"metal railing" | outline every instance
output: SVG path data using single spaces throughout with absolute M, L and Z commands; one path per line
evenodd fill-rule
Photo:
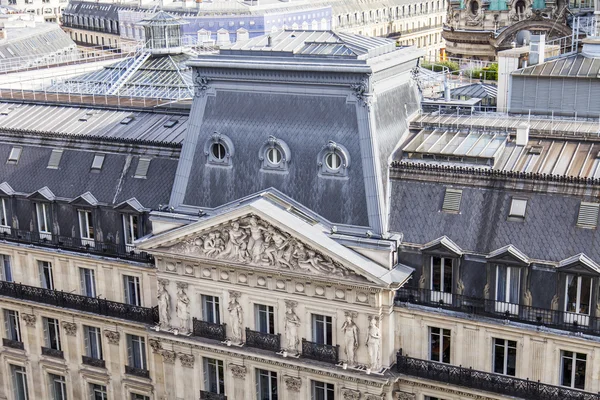
M 200 393 L 200 400 L 227 400 L 227 396 L 223 394 L 220 394 L 201 390 Z
M 596 317 L 563 311 L 547 309 L 529 306 L 455 294 L 451 294 L 449 302 L 440 297 L 439 292 L 426 289 L 412 288 L 399 288 L 396 294 L 396 304 L 409 303 L 463 312 L 476 315 L 518 322 L 551 328 L 600 336 L 600 319 Z
M 83 355 L 82 358 L 82 362 L 83 364 L 99 368 L 106 368 L 105 364 L 105 360 L 101 359 L 99 359 Z
M 127 365 L 125 367 L 125 372 L 126 374 L 140 377 L 148 379 L 150 379 L 150 375 L 149 370 L 141 368 L 134 367 Z
M 41 351 L 42 355 L 57 358 L 64 358 L 64 354 L 62 350 L 55 349 L 46 347 L 41 347 Z
M 193 317 L 193 335 L 195 336 L 218 340 L 221 341 L 225 341 L 226 337 L 226 324 L 217 324 L 199 320 Z
M 315 360 L 320 361 L 336 364 L 338 363 L 339 349 L 339 345 L 333 345 L 321 344 L 308 341 L 302 338 L 302 357 Z
M 152 263 L 154 262 L 154 258 L 150 255 L 144 252 L 127 251 L 125 244 L 118 244 L 110 242 L 102 242 L 95 240 L 93 245 L 86 239 L 75 237 L 63 236 L 39 232 L 15 229 L 11 229 L 9 232 L 5 230 L 0 233 L 0 239 L 6 240 L 12 242 L 24 243 L 37 245 L 45 247 L 59 248 L 65 250 L 69 250 L 102 256 L 115 257 L 129 260 Z
M 397 354 L 396 372 L 403 374 L 433 380 L 447 384 L 456 385 L 489 392 L 531 400 L 600 400 L 600 394 L 595 394 L 564 387 L 555 386 L 533 381 L 516 378 L 511 376 L 479 371 L 467 368 L 404 356 L 401 349 Z
M 2 339 L 3 345 L 5 347 L 9 347 L 15 349 L 24 350 L 24 343 L 20 341 L 13 340 L 5 338 Z
M 95 297 L 89 297 L 56 290 L 47 289 L 10 282 L 0 281 L 0 295 L 22 300 L 33 301 L 39 303 L 81 311 L 94 313 L 100 315 L 124 319 L 131 321 L 153 325 L 159 322 L 158 307 L 149 308 L 123 303 L 116 302 Z
M 265 350 L 275 351 L 276 352 L 280 350 L 280 334 L 273 334 L 256 331 L 246 328 L 246 337 L 245 344 L 250 347 L 253 347 Z

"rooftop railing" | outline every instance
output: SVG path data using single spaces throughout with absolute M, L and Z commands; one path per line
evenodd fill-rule
M 47 233 L 14 229 L 0 231 L 0 239 L 12 242 L 31 244 L 46 247 L 67 250 L 101 256 L 121 258 L 128 260 L 150 263 L 154 263 L 154 258 L 149 254 L 144 252 L 128 251 L 125 244 L 118 244 L 110 242 L 104 242 L 74 237 L 64 236 Z
M 95 297 L 91 297 L 55 290 L 47 289 L 10 282 L 0 281 L 0 295 L 22 300 L 32 301 L 43 304 L 81 311 L 94 313 L 100 315 L 153 325 L 159 322 L 158 307 L 150 308 L 121 303 Z
M 564 311 L 541 308 L 480 298 L 416 288 L 401 288 L 396 292 L 396 304 L 409 303 L 456 311 L 498 319 L 512 321 L 544 327 L 600 336 L 600 319 L 592 316 Z
M 458 366 L 404 356 L 401 349 L 397 355 L 396 371 L 399 373 L 449 384 L 484 391 L 530 400 L 600 400 L 600 394 L 586 392 L 566 387 L 555 386 L 533 381 L 516 378 L 511 376 L 479 371 Z

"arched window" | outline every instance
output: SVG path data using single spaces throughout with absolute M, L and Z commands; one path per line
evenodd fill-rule
M 319 175 L 323 176 L 338 177 L 348 177 L 348 170 L 350 166 L 350 158 L 349 153 L 345 147 L 332 141 L 329 141 L 318 154 Z
M 206 141 L 204 148 L 204 152 L 207 157 L 207 163 L 213 165 L 228 166 L 232 165 L 232 159 L 234 152 L 234 147 L 232 141 L 227 136 L 217 132 L 216 132 Z
M 291 153 L 287 144 L 281 140 L 273 136 L 270 136 L 263 144 L 259 150 L 259 159 L 262 163 L 261 168 L 264 171 L 288 171 L 288 166 L 291 160 Z

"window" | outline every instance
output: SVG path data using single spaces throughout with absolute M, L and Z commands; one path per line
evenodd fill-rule
M 215 132 L 207 142 L 204 147 L 204 152 L 207 157 L 208 164 L 220 165 L 224 165 L 226 166 L 231 165 L 231 160 L 234 153 L 234 149 L 232 141 L 225 135 Z
M 83 245 L 94 246 L 94 227 L 92 215 L 92 212 L 87 210 L 79 210 L 78 213 L 79 217 L 80 235 L 81 240 Z
M 84 338 L 85 355 L 91 358 L 100 360 L 103 359 L 102 341 L 101 336 L 101 332 L 100 328 L 96 327 L 87 326 L 83 326 Z
M 255 306 L 256 326 L 256 330 L 260 332 L 264 333 L 275 334 L 274 311 L 274 307 L 270 306 L 256 304 Z
M 520 199 L 514 198 L 511 200 L 511 204 L 509 213 L 509 217 L 524 219 L 526 210 L 527 204 L 527 200 L 525 199 Z
M 0 216 L 0 233 L 10 233 L 11 231 L 8 217 L 6 203 L 6 199 L 2 197 L 1 201 Z
M 215 296 L 210 296 L 202 295 L 203 317 L 204 321 L 209 322 L 215 324 L 220 324 L 220 316 L 219 301 L 219 297 Z
M 493 370 L 495 373 L 513 376 L 516 376 L 516 348 L 517 344 L 516 341 L 494 338 L 493 341 Z
M 220 143 L 213 143 L 211 147 L 211 153 L 213 157 L 219 160 L 223 160 L 226 156 L 226 149 L 224 145 Z
M 505 313 L 509 313 L 514 315 L 518 314 L 520 285 L 520 268 L 497 265 L 496 268 L 496 312 Z
M 0 254 L 0 280 L 8 282 L 12 282 L 13 280 L 11 264 L 10 260 L 10 256 Z
M 80 273 L 81 291 L 82 295 L 90 297 L 96 297 L 95 274 L 94 270 L 86 268 L 80 268 Z
M 44 317 L 43 320 L 44 331 L 45 347 L 56 350 L 62 350 L 61 346 L 59 321 L 57 319 Z
M 592 278 L 588 276 L 575 275 L 571 274 L 566 275 L 565 311 L 567 312 L 564 317 L 566 322 L 576 322 L 580 324 L 587 325 L 589 322 L 589 317 L 591 302 L 592 282 Z
M 586 361 L 586 354 L 572 352 L 570 351 L 561 351 L 561 372 L 560 385 L 583 390 L 585 389 Z
M 146 354 L 145 343 L 145 339 L 139 336 L 127 334 L 127 343 L 128 361 L 128 365 L 135 368 L 147 370 Z
M 452 269 L 452 258 L 446 258 L 433 256 L 431 259 L 431 279 L 432 301 L 441 301 L 446 304 L 452 304 L 452 288 L 453 284 Z
M 460 211 L 460 207 L 462 196 L 462 190 L 446 188 L 442 207 L 442 211 L 447 212 L 453 213 L 457 213 Z
M 312 314 L 313 340 L 313 342 L 320 344 L 333 345 L 332 334 L 332 317 L 314 314 Z
M 49 391 L 51 395 L 52 400 L 67 400 L 66 384 L 64 376 L 52 374 L 49 374 Z
M 134 176 L 134 178 L 144 179 L 146 178 L 149 167 L 151 160 L 151 158 L 143 157 L 139 157 L 137 167 Z
M 430 327 L 430 360 L 438 362 L 446 363 L 450 363 L 451 347 L 451 331 L 448 329 Z
M 97 384 L 90 384 L 89 386 L 90 396 L 90 400 L 108 400 L 107 390 L 106 386 Z
M 281 151 L 280 151 L 276 148 L 270 148 L 267 153 L 267 159 L 272 165 L 276 166 L 280 164 L 282 160 L 282 156 Z
M 262 170 L 268 170 L 283 171 L 287 170 L 288 164 L 290 160 L 290 150 L 286 143 L 281 140 L 274 137 L 274 136 L 270 136 L 263 144 L 259 150 L 259 158 L 262 162 Z
M 46 239 L 51 240 L 50 223 L 49 225 L 50 218 L 49 205 L 46 203 L 36 203 L 35 205 L 38 228 L 41 239 Z
M 51 153 L 47 167 L 47 168 L 52 169 L 58 169 L 63 152 L 63 150 L 61 149 L 53 149 Z
M 278 389 L 277 374 L 276 372 L 259 369 L 256 369 L 256 376 L 257 400 L 278 400 Z
M 223 361 L 210 358 L 204 358 L 204 380 L 205 390 L 212 393 L 223 394 L 225 393 Z
M 131 393 L 131 400 L 149 400 L 151 399 L 147 396 L 135 393 Z
M 28 388 L 26 371 L 25 367 L 13 365 L 10 365 L 11 376 L 13 388 L 14 400 L 29 400 L 28 392 Z
M 140 281 L 139 277 L 133 276 L 123 276 L 124 283 L 124 287 L 125 303 L 138 306 L 141 306 L 141 296 Z
M 345 147 L 330 140 L 322 149 L 318 157 L 318 164 L 320 168 L 320 175 L 341 176 L 347 176 L 349 165 L 350 167 L 350 158 L 349 153 Z
M 316 381 L 311 381 L 311 392 L 312 390 L 311 400 L 335 400 L 335 388 L 333 384 Z
M 5 333 L 7 339 L 12 341 L 21 342 L 21 334 L 20 329 L 19 314 L 17 311 L 9 310 L 4 310 Z
M 124 234 L 126 247 L 126 251 L 133 251 L 134 247 L 133 242 L 139 238 L 138 229 L 138 215 L 124 214 L 123 217 Z
M 92 171 L 100 171 L 102 168 L 105 157 L 105 154 L 95 154 L 91 168 Z
M 8 164 L 17 164 L 20 158 L 22 151 L 22 147 L 13 147 L 10 152 L 9 157 L 7 161 Z
M 578 216 L 577 221 L 577 225 L 584 228 L 596 228 L 600 209 L 600 203 L 581 202 Z
M 52 269 L 52 263 L 44 261 L 39 261 L 38 264 L 40 278 L 41 286 L 46 289 L 54 290 L 53 274 Z

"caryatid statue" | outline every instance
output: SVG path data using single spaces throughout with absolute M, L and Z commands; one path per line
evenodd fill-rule
M 242 337 L 243 315 L 243 310 L 238 300 L 241 295 L 241 293 L 237 291 L 230 291 L 230 300 L 228 308 L 230 315 L 232 334 L 230 339 L 233 344 L 242 344 L 243 339 Z
M 170 296 L 168 292 L 167 288 L 169 281 L 165 279 L 158 279 L 158 292 L 157 296 L 159 309 L 159 327 L 166 330 L 170 329 L 170 322 L 171 318 L 170 309 Z
M 300 319 L 295 312 L 295 307 L 297 306 L 297 302 L 289 300 L 284 301 L 286 305 L 285 322 L 285 345 L 284 350 L 297 355 L 298 351 L 299 340 L 298 331 L 300 324 Z
M 366 343 L 368 350 L 370 364 L 368 368 L 375 372 L 379 371 L 381 368 L 381 337 L 380 330 L 378 326 L 378 318 L 374 316 L 370 317 L 370 321 Z
M 345 317 L 346 319 L 341 328 L 344 336 L 345 352 L 348 366 L 352 367 L 356 365 L 356 351 L 359 345 L 359 338 L 358 327 L 353 320 L 357 315 L 356 313 L 352 312 L 346 312 Z
M 189 305 L 190 307 L 190 300 L 185 291 L 188 285 L 185 283 L 177 282 L 177 289 L 178 290 L 177 297 L 177 303 L 176 310 L 177 316 L 180 322 L 179 331 L 183 334 L 187 334 L 190 330 L 189 326 L 190 314 Z

